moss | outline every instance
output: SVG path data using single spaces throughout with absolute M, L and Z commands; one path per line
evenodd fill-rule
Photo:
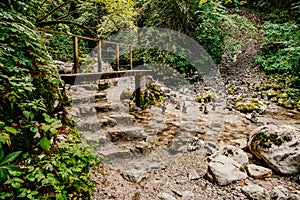
M 229 93 L 229 94 L 233 95 L 235 92 L 235 91 L 232 85 L 230 84 L 226 87 Z
M 286 101 L 280 101 L 279 100 L 278 105 L 288 109 L 294 109 L 294 106 L 292 102 Z
M 277 95 L 280 94 L 276 91 L 272 90 L 268 90 L 267 92 L 267 96 L 269 100 L 270 99 L 273 97 L 279 96 Z
M 285 99 L 289 98 L 288 97 L 288 94 L 283 92 L 283 93 L 278 94 L 278 98 Z
M 273 97 L 269 100 L 276 103 L 278 102 L 278 98 L 277 97 Z
M 233 151 L 230 149 L 223 153 L 225 156 L 232 155 L 233 155 Z
M 204 101 L 206 102 L 210 102 L 215 101 L 217 97 L 215 93 L 212 91 L 206 91 L 203 96 Z
M 236 102 L 235 106 L 234 108 L 239 111 L 245 113 L 249 113 L 254 111 L 255 110 L 260 109 L 258 108 L 262 106 L 262 103 L 260 102 L 256 99 L 249 99 L 251 100 L 247 100 L 243 102 L 240 101 Z
M 122 100 L 131 99 L 133 96 L 133 92 L 127 89 L 128 90 L 123 90 L 120 96 L 121 101 Z
M 297 110 L 300 111 L 300 100 L 299 100 L 296 105 Z
M 195 101 L 200 103 L 202 98 L 200 94 L 197 94 L 195 98 Z
M 261 89 L 261 85 L 259 84 L 255 84 L 251 87 L 255 90 L 258 91 Z
M 270 83 L 272 84 L 267 84 L 260 87 L 260 90 L 276 90 L 276 91 L 284 89 L 284 87 L 285 87 L 283 83 Z
M 260 132 L 255 136 L 254 140 L 258 142 L 258 145 L 264 148 L 270 148 L 272 145 L 273 144 L 277 146 L 281 146 L 284 142 L 288 142 L 291 141 L 291 137 L 289 135 L 285 135 L 281 136 L 281 137 L 276 134 L 272 133 L 268 135 L 262 132 Z
M 246 170 L 242 165 L 239 169 L 241 172 L 246 173 Z
M 203 95 L 202 97 L 200 94 L 198 94 L 196 95 L 195 100 L 200 103 L 203 98 L 204 102 L 210 102 L 215 101 L 217 97 L 215 93 L 211 91 L 206 91 Z

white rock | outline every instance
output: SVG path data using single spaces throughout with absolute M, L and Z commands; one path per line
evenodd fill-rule
M 190 181 L 191 180 L 197 180 L 201 177 L 200 176 L 196 170 L 197 169 L 193 169 L 189 172 L 188 176 Z
M 243 168 L 243 166 L 231 158 L 224 155 L 218 155 L 212 159 L 208 166 L 208 171 L 206 175 L 209 180 L 213 182 L 216 182 L 218 185 L 223 186 L 227 185 L 235 181 L 236 181 L 248 178 L 246 173 L 241 171 Z
M 278 172 L 285 174 L 295 174 L 300 173 L 300 138 L 299 129 L 289 125 L 278 126 L 276 125 L 268 125 L 257 128 L 251 134 L 248 142 L 248 146 L 252 153 L 259 158 L 264 160 L 271 168 Z
M 210 157 L 213 158 L 219 156 L 219 155 L 223 155 L 227 157 L 231 158 L 237 162 L 241 165 L 245 167 L 248 163 L 249 162 L 247 154 L 241 149 L 237 147 L 231 145 L 227 145 L 222 148 Z
M 270 195 L 266 189 L 260 186 L 256 185 L 250 185 L 242 187 L 242 191 L 249 199 L 256 200 L 270 200 Z
M 289 193 L 290 193 L 288 189 L 287 189 L 282 186 L 278 186 L 274 187 L 271 195 L 272 199 L 281 200 L 288 200 L 289 198 Z
M 122 175 L 123 178 L 131 182 L 138 183 L 145 179 L 147 179 L 147 172 L 146 172 L 142 170 L 132 169 L 128 169 L 130 170 L 123 171 L 121 175 Z
M 164 200 L 176 200 L 176 198 L 166 193 L 161 193 L 158 195 L 159 199 Z
M 262 178 L 271 177 L 272 175 L 272 170 L 269 169 L 264 167 L 258 166 L 254 164 L 249 164 L 247 168 L 249 175 L 250 176 L 254 178 L 258 178 L 258 179 Z

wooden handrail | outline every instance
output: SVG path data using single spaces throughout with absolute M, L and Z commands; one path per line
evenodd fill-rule
M 88 37 L 84 36 L 77 35 L 63 32 L 50 30 L 39 28 L 38 30 L 42 32 L 49 33 L 64 35 L 74 37 L 72 36 L 76 36 L 78 38 L 84 39 L 92 41 L 99 41 L 99 39 L 93 38 Z M 116 45 L 118 44 L 124 46 L 131 46 L 133 45 L 122 43 L 115 42 L 104 40 L 100 40 L 104 43 L 110 44 L 114 44 Z
M 43 39 L 45 37 L 45 33 L 49 33 L 56 34 L 65 35 L 73 38 L 74 61 L 73 72 L 74 73 L 78 73 L 79 71 L 79 63 L 78 44 L 78 38 L 97 42 L 97 46 L 98 50 L 97 52 L 98 56 L 98 72 L 102 72 L 102 50 L 101 45 L 104 43 L 108 44 L 112 44 L 116 46 L 115 51 L 116 55 L 116 59 L 117 69 L 119 72 L 119 65 L 120 67 L 119 60 L 120 62 L 119 53 L 120 45 L 129 47 L 129 57 L 130 69 L 134 68 L 133 67 L 132 49 L 132 45 L 127 44 L 123 43 L 111 42 L 112 41 L 101 40 L 94 38 L 67 33 L 63 32 L 50 30 L 40 28 L 37 30 L 41 31 L 41 35 Z

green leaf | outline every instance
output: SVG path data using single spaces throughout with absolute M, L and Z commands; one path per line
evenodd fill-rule
M 26 119 L 29 120 L 29 118 L 30 112 L 28 111 L 23 111 L 23 114 Z
M 27 180 L 32 181 L 32 182 L 35 181 L 35 175 L 33 174 L 29 174 L 26 176 Z
M 18 166 L 11 164 L 6 165 L 0 166 L 0 169 L 3 169 L 15 171 L 20 171 L 20 168 Z
M 6 126 L 5 129 L 6 131 L 15 135 L 15 134 L 19 132 L 14 128 L 12 127 Z
M 0 183 L 4 183 L 7 179 L 7 172 L 5 170 L 1 170 L 0 168 Z
M 43 137 L 40 141 L 40 145 L 43 150 L 48 151 L 49 151 L 50 147 L 51 147 L 50 142 L 47 137 Z
M 13 161 L 23 152 L 21 151 L 15 151 L 17 152 L 13 152 L 8 155 L 1 161 L 0 165 L 3 165 Z

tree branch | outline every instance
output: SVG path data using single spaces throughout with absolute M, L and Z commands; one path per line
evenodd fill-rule
M 48 13 L 42 17 L 37 20 L 38 23 L 41 22 L 51 15 L 60 8 L 65 5 L 73 1 L 71 0 L 69 1 L 67 1 L 61 4 L 53 9 Z

